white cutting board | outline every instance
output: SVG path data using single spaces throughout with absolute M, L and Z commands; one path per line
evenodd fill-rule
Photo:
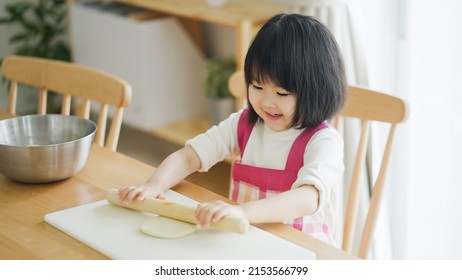
M 255 260 L 266 259 L 315 259 L 315 254 L 311 251 L 296 245 L 253 226 L 250 226 L 248 233 L 242 234 L 211 230 L 198 230 L 194 234 L 178 239 L 162 239 L 149 236 L 141 232 L 140 227 L 144 221 L 154 215 L 111 205 L 105 199 L 96 202 L 67 209 L 45 215 L 45 221 L 69 235 L 112 259 L 127 259 L 131 260 L 146 259 L 161 259 L 165 260 L 180 259 L 251 259 Z M 173 191 L 167 191 L 166 199 L 187 205 L 195 206 L 197 202 L 187 197 Z

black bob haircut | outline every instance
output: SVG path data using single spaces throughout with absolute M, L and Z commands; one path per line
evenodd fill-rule
M 263 82 L 271 81 L 276 85 L 296 95 L 296 107 L 293 119 L 292 127 L 300 129 L 316 126 L 324 120 L 329 120 L 333 117 L 342 109 L 346 96 L 346 81 L 344 65 L 341 52 L 333 36 L 325 25 L 312 17 L 295 14 L 279 14 L 270 19 L 260 30 L 257 34 L 248 50 L 245 60 L 244 68 L 248 99 L 248 88 L 252 81 Z M 250 124 L 261 120 L 248 100 L 250 112 Z

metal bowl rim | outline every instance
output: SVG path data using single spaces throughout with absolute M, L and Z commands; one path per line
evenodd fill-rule
M 82 121 L 85 121 L 93 125 L 93 130 L 89 133 L 86 135 L 74 140 L 59 143 L 53 144 L 48 144 L 33 146 L 10 145 L 8 145 L 0 143 L 0 147 L 9 148 L 19 148 L 34 149 L 52 147 L 61 146 L 71 144 L 78 141 L 81 141 L 89 137 L 93 137 L 97 129 L 97 125 L 92 120 L 83 118 L 78 116 L 71 115 L 51 114 L 47 114 L 43 115 L 32 115 L 16 116 L 11 118 L 0 120 L 0 124 L 3 122 L 10 121 L 14 119 L 29 118 L 43 118 L 51 116 L 54 117 L 54 116 L 66 118 L 72 119 L 70 118 L 78 119 Z

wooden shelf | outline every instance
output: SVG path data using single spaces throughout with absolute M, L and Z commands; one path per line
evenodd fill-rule
M 186 141 L 208 130 L 211 126 L 211 122 L 208 116 L 202 116 L 198 117 L 189 119 L 163 127 L 154 129 L 148 132 L 152 133 L 151 134 L 160 138 L 176 144 L 182 146 L 186 143 Z

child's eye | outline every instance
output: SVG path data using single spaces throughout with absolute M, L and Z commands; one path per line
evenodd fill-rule
M 278 96 L 285 97 L 290 95 L 290 93 L 284 92 L 277 92 Z
M 252 85 L 255 89 L 260 90 L 263 88 L 259 86 L 252 83 Z

